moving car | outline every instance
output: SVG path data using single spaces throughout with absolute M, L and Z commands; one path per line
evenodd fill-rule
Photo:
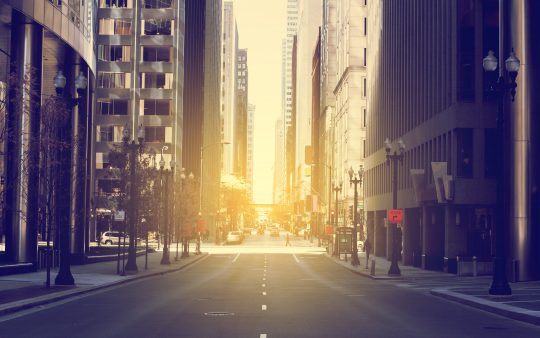
M 103 244 L 107 244 L 111 245 L 114 244 L 118 244 L 118 242 L 119 238 L 123 243 L 123 238 L 124 234 L 123 232 L 113 231 L 107 231 L 102 234 L 101 239 L 101 243 Z M 130 236 L 126 235 L 126 244 L 130 243 L 129 242 L 129 237 Z
M 239 244 L 242 243 L 243 239 L 243 233 L 240 231 L 229 231 L 226 238 L 226 243 L 228 244 L 235 243 Z

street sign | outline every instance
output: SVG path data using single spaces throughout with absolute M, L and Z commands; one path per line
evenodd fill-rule
M 326 225 L 325 228 L 325 234 L 328 235 L 332 235 L 333 233 L 333 227 L 330 225 Z
M 124 221 L 125 219 L 125 211 L 123 210 L 119 210 L 115 212 L 114 216 L 114 220 L 117 221 Z
M 389 209 L 388 212 L 388 222 L 394 224 L 402 224 L 403 220 L 403 210 L 401 209 Z

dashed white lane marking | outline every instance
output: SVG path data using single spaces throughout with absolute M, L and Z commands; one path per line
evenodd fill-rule
M 267 338 L 267 334 L 260 334 L 260 338 Z
M 262 305 L 262 311 L 266 311 L 267 310 L 267 306 L 266 305 Z
M 266 281 L 266 278 L 263 277 L 262 280 L 265 281 Z
M 237 254 L 237 256 L 233 259 L 232 263 L 235 263 L 239 257 L 240 255 L 241 254 Z
M 346 296 L 350 297 L 363 297 L 366 295 L 358 294 L 351 294 Z
M 299 263 L 300 262 L 298 258 L 297 258 L 295 254 L 293 254 L 293 256 L 297 263 Z
M 266 287 L 266 284 L 262 284 L 262 287 Z
M 267 294 L 264 290 L 262 293 L 263 296 L 266 296 Z

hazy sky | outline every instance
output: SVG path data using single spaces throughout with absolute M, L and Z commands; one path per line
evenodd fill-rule
M 239 35 L 239 47 L 248 49 L 249 93 L 249 103 L 256 105 L 255 117 L 254 146 L 254 201 L 258 203 L 272 203 L 274 155 L 274 140 L 275 122 L 281 115 L 281 42 L 286 34 L 286 0 L 233 0 Z

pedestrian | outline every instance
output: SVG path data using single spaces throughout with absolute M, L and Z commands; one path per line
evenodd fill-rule
M 200 251 L 201 243 L 201 233 L 199 232 L 197 232 L 196 245 L 196 255 L 202 254 L 201 253 L 201 249 Z
M 286 234 L 286 246 L 291 246 L 289 235 L 288 231 Z
M 371 244 L 367 236 L 364 242 L 364 250 L 366 254 L 366 269 L 368 269 L 369 261 L 369 257 L 371 250 Z

